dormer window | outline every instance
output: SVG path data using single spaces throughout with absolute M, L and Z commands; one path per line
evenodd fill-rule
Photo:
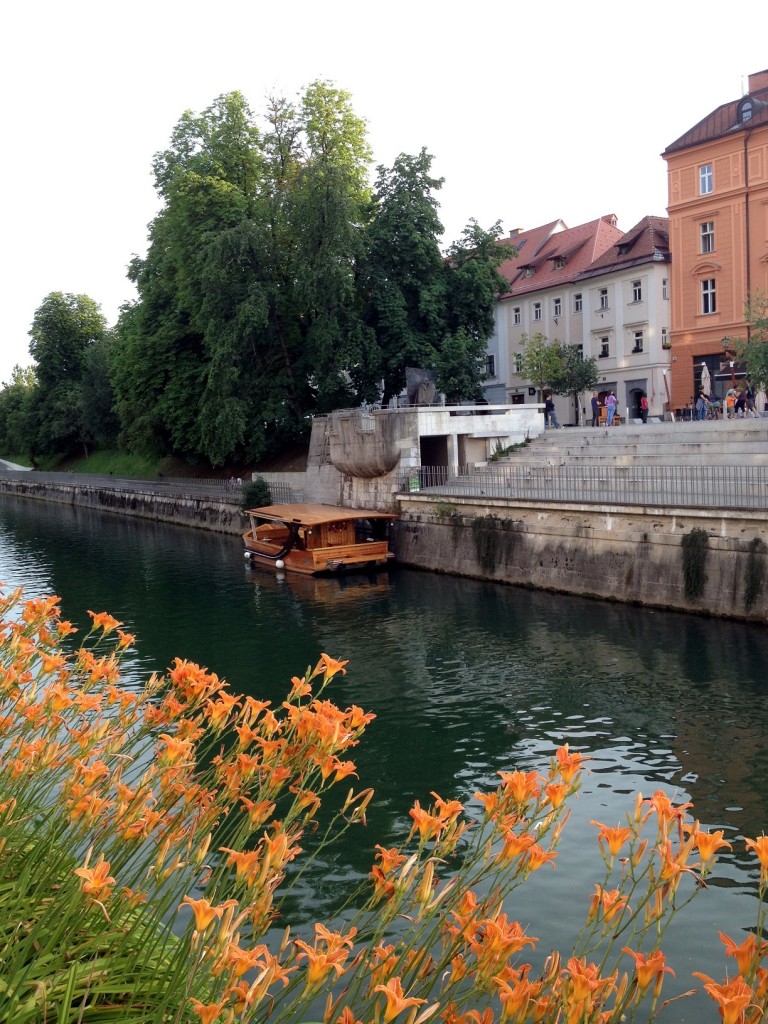
M 564 257 L 557 257 L 554 262 L 554 268 L 559 270 L 564 268 L 566 264 L 566 261 Z
M 742 102 L 739 114 L 739 116 L 741 123 L 745 123 L 749 121 L 753 114 L 753 105 L 751 100 L 747 98 Z
M 525 268 L 525 273 L 524 275 L 527 279 L 533 277 L 535 273 L 535 268 L 530 266 Z

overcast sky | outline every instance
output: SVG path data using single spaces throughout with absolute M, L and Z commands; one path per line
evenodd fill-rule
M 0 170 L 4 196 L 0 338 L 0 381 L 8 382 L 14 364 L 30 364 L 28 331 L 36 308 L 51 291 L 85 293 L 99 303 L 110 325 L 134 292 L 124 273 L 132 255 L 145 253 L 147 225 L 159 208 L 151 179 L 151 156 L 166 146 L 175 123 L 187 108 L 199 113 L 222 93 L 239 89 L 258 113 L 269 93 L 291 97 L 320 77 L 351 93 L 354 111 L 367 121 L 375 164 L 390 165 L 399 153 L 416 153 L 424 146 L 435 156 L 434 171 L 446 180 L 439 197 L 447 245 L 473 216 L 484 228 L 501 219 L 505 230 L 532 227 L 561 217 L 570 227 L 612 212 L 625 231 L 646 214 L 666 214 L 666 169 L 660 151 L 720 104 L 743 94 L 749 74 L 768 68 L 768 4 L 763 0 L 742 0 L 729 15 L 706 0 L 647 0 L 638 6 L 602 0 L 531 2 L 484 0 L 458 4 L 428 0 L 295 0 L 285 3 L 233 0 L 134 0 L 130 5 L 91 0 L 31 0 L 6 6 L 0 60 L 5 146 Z

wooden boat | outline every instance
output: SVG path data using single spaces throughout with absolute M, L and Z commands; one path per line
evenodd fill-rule
M 389 549 L 389 527 L 397 515 L 362 509 L 352 509 L 322 504 L 296 504 L 266 506 L 245 511 L 250 520 L 250 527 L 243 535 L 245 554 L 254 564 L 260 564 L 310 575 L 368 570 L 385 566 L 395 557 Z

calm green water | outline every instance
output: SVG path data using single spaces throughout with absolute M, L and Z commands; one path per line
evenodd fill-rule
M 378 715 L 356 755 L 361 784 L 374 785 L 378 799 L 367 830 L 338 852 L 303 889 L 307 917 L 322 916 L 355 877 L 368 871 L 374 842 L 394 843 L 408 831 L 407 809 L 415 798 L 428 802 L 430 791 L 465 800 L 480 788 L 493 786 L 498 769 L 544 769 L 556 746 L 565 741 L 594 758 L 559 852 L 560 870 L 541 869 L 512 909 L 546 948 L 569 942 L 576 920 L 563 909 L 577 906 L 582 920 L 599 873 L 593 819 L 619 824 L 638 789 L 649 795 L 658 787 L 694 804 L 704 825 L 723 829 L 735 845 L 712 884 L 678 922 L 668 949 L 678 976 L 667 994 L 691 988 L 690 969 L 702 969 L 718 978 L 726 972 L 717 929 L 740 942 L 755 918 L 757 874 L 737 837 L 760 834 L 768 824 L 768 636 L 764 629 L 400 570 L 378 579 L 318 580 L 276 576 L 245 566 L 239 539 L 13 499 L 0 499 L 0 579 L 7 585 L 24 584 L 28 594 L 59 593 L 65 617 L 87 626 L 87 609 L 109 611 L 139 636 L 139 653 L 128 663 L 128 683 L 135 685 L 179 656 L 206 664 L 239 690 L 279 700 L 290 679 L 325 652 L 351 661 L 335 695 L 340 703 L 356 703 Z M 714 1006 L 704 998 L 674 1004 L 661 1020 L 717 1020 Z

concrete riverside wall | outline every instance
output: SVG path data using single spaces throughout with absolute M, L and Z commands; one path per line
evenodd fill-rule
M 468 499 L 436 500 L 417 495 L 401 495 L 401 518 L 396 527 L 395 550 L 399 563 L 424 569 L 573 594 L 729 618 L 768 622 L 768 549 L 765 517 L 754 513 L 730 512 L 726 515 L 712 511 L 642 507 L 607 507 L 483 500 L 482 506 Z M 706 532 L 707 540 L 697 571 L 695 553 L 682 539 L 696 529 Z M 696 581 L 704 581 L 700 594 L 695 595 Z M 686 594 L 686 568 L 690 575 Z
M 142 518 L 190 526 L 224 533 L 241 534 L 248 525 L 238 505 L 199 498 L 185 498 L 174 495 L 112 489 L 101 486 L 96 487 L 28 482 L 24 480 L 8 480 L 0 478 L 0 492 L 22 497 L 110 512 Z
M 398 495 L 401 517 L 395 526 L 394 549 L 399 563 L 432 571 L 579 595 L 723 617 L 768 622 L 768 548 L 765 515 L 730 510 L 727 515 L 705 510 L 563 504 L 463 498 L 439 499 L 416 493 Z M 0 480 L 0 493 L 239 535 L 245 528 L 245 519 L 236 505 L 212 500 L 84 486 Z M 706 531 L 707 541 L 700 578 L 705 577 L 700 595 L 686 595 L 686 556 L 682 540 L 695 529 Z

